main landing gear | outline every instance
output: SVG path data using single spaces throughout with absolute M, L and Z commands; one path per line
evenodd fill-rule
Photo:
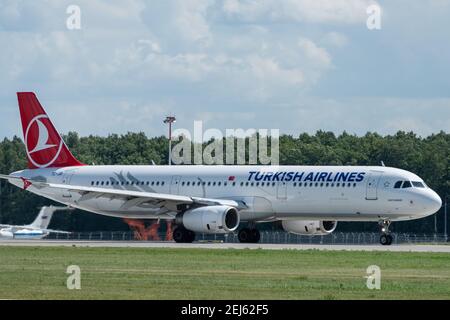
M 381 231 L 380 242 L 381 245 L 391 245 L 393 240 L 393 238 L 389 231 L 389 227 L 391 223 L 391 221 L 389 220 L 381 220 L 379 223 Z
M 195 232 L 188 230 L 185 228 L 181 226 L 177 226 L 173 231 L 173 240 L 178 243 L 192 243 L 195 239 Z
M 246 227 L 246 228 L 241 229 L 238 234 L 238 238 L 241 243 L 258 243 L 260 239 L 260 234 L 259 230 L 253 227 L 254 228 L 250 228 Z

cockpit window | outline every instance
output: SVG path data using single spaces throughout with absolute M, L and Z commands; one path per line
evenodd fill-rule
M 412 181 L 413 186 L 419 188 L 425 188 L 425 186 L 422 182 L 418 181 Z
M 397 181 L 394 186 L 394 188 L 398 188 L 396 189 L 401 188 L 402 182 L 404 181 Z
M 412 186 L 411 182 L 409 181 L 404 181 L 403 186 L 402 184 L 402 188 L 411 188 Z

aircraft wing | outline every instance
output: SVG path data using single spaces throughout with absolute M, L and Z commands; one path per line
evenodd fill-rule
M 80 202 L 92 199 L 101 198 L 112 199 L 121 199 L 125 200 L 122 209 L 130 208 L 134 206 L 145 205 L 152 205 L 160 208 L 164 212 L 178 212 L 178 205 L 184 205 L 195 204 L 203 206 L 224 205 L 234 207 L 239 210 L 248 208 L 245 203 L 226 199 L 218 199 L 195 197 L 158 193 L 104 188 L 80 186 L 76 186 L 60 184 L 48 183 L 40 181 L 35 181 L 19 177 L 4 175 L 0 175 L 1 179 L 17 179 L 21 180 L 25 183 L 36 185 L 38 187 L 46 187 L 64 190 L 70 192 L 77 192 L 82 196 L 78 201 Z
M 0 174 L 0 179 L 8 180 L 9 179 L 18 179 L 20 180 L 21 178 L 13 176 Z
M 71 234 L 71 232 L 57 230 L 49 229 L 40 229 L 45 233 L 51 233 L 66 234 Z
M 204 206 L 221 205 L 225 205 L 234 207 L 238 209 L 246 208 L 245 205 L 233 200 L 221 199 L 213 199 L 167 194 L 136 191 L 90 187 L 65 185 L 49 183 L 41 183 L 50 188 L 62 189 L 71 192 L 78 192 L 82 197 L 77 201 L 80 202 L 96 198 L 117 199 L 121 199 L 125 200 L 122 209 L 130 208 L 136 206 L 147 204 L 152 204 L 168 210 L 166 211 L 178 211 L 177 205 L 183 205 L 196 204 Z

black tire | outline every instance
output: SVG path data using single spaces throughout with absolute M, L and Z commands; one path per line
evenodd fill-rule
M 187 231 L 186 234 L 185 241 L 186 239 L 185 243 L 192 243 L 195 239 L 196 235 L 195 232 L 189 230 L 185 230 Z
M 173 238 L 175 242 L 180 243 L 192 243 L 195 239 L 195 232 L 188 230 L 183 227 L 179 226 L 180 227 L 176 227 L 173 231 Z
M 387 235 L 388 241 L 387 245 L 391 245 L 393 241 L 393 239 L 392 235 Z
M 252 229 L 250 233 L 251 237 L 250 236 L 251 241 L 249 242 L 254 243 L 258 243 L 260 240 L 260 233 L 258 229 Z
M 173 230 L 172 237 L 173 235 L 173 240 L 177 243 L 184 243 L 186 231 L 187 230 L 181 227 L 177 227 Z
M 240 230 L 238 234 L 238 238 L 240 243 L 249 243 L 251 239 L 251 233 L 249 228 L 244 228 Z
M 380 244 L 383 245 L 389 245 L 390 243 L 389 244 L 389 239 L 390 235 L 382 234 L 380 237 Z M 392 240 L 391 241 L 392 243 Z

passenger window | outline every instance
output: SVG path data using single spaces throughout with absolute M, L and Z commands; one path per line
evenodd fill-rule
M 399 189 L 397 188 L 401 188 L 402 182 L 403 181 L 397 181 L 394 186 L 394 188 Z
M 403 186 L 402 184 L 402 188 L 411 188 L 412 186 L 411 182 L 409 181 L 404 181 Z

